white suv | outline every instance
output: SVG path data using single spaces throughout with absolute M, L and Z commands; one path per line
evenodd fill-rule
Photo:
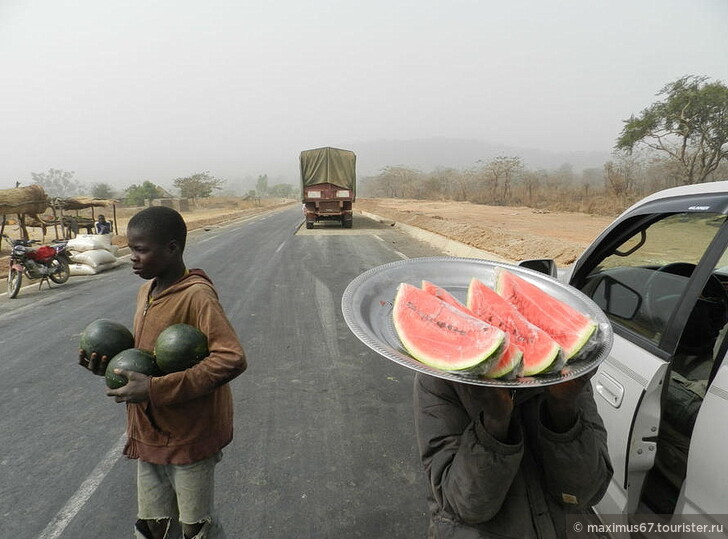
M 613 349 L 592 380 L 599 410 L 606 426 L 614 475 L 606 494 L 595 510 L 598 514 L 700 514 L 702 522 L 711 522 L 714 516 L 728 514 L 728 468 L 723 457 L 728 456 L 728 364 L 726 360 L 728 324 L 728 180 L 668 189 L 647 197 L 624 212 L 590 246 L 562 278 L 594 300 L 610 318 L 615 334 Z M 523 266 L 555 272 L 552 260 L 522 261 Z

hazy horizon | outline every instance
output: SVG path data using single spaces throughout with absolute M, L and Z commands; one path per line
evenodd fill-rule
M 358 158 L 359 173 L 374 174 L 384 151 L 374 150 L 376 141 L 394 142 L 452 140 L 476 141 L 486 147 L 524 148 L 547 154 L 609 154 L 625 120 L 650 105 L 664 85 L 684 75 L 698 75 L 728 83 L 728 31 L 728 2 L 717 0 L 524 1 L 507 3 L 478 0 L 371 1 L 364 3 L 307 0 L 252 3 L 214 0 L 204 3 L 187 0 L 109 3 L 86 0 L 0 0 L 0 189 L 32 183 L 31 173 L 57 168 L 75 172 L 75 179 L 84 183 L 107 182 L 116 188 L 149 180 L 165 186 L 174 178 L 204 171 L 233 183 L 262 174 L 281 181 L 297 182 L 299 151 L 324 145 L 366 150 Z M 437 155 L 392 155 L 391 165 L 436 159 L 441 166 L 460 166 L 453 151 Z

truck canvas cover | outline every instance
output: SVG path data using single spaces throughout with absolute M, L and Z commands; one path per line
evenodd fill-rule
M 327 183 L 355 191 L 356 177 L 355 167 L 356 161 L 356 155 L 351 151 L 329 147 L 301 151 L 300 162 L 302 185 L 306 187 Z

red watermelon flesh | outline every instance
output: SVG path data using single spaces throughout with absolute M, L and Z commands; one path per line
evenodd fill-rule
M 569 305 L 559 300 L 523 278 L 507 270 L 499 268 L 496 278 L 496 286 L 497 292 L 517 309 L 528 320 L 549 334 L 562 348 L 564 357 L 567 361 L 575 356 L 583 347 L 595 332 L 597 327 L 596 323 L 590 318 Z
M 504 332 L 450 305 L 434 295 L 407 283 L 401 283 L 393 305 L 393 321 L 398 336 L 404 347 L 412 357 L 424 364 L 441 370 L 467 372 L 475 374 L 482 374 L 488 371 L 493 361 L 497 359 L 506 339 Z
M 547 333 L 528 321 L 517 309 L 480 280 L 473 278 L 468 289 L 467 305 L 477 317 L 505 331 L 510 335 L 511 343 L 519 347 L 523 355 L 521 372 L 521 376 L 529 376 L 541 373 L 548 369 L 555 362 L 559 355 L 560 347 Z
M 507 375 L 514 371 L 521 363 L 523 354 L 520 348 L 510 338 L 500 357 L 483 376 L 490 378 L 499 378 Z M 471 310 L 446 290 L 428 281 L 422 280 L 422 289 L 438 297 L 449 304 L 472 316 L 476 316 Z
M 472 316 L 474 316 L 472 312 L 462 303 L 445 289 L 436 285 L 430 281 L 422 280 L 422 289 L 427 292 L 436 296 L 447 303 Z

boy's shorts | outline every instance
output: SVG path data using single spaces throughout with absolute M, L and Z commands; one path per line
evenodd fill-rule
M 148 463 L 138 460 L 137 470 L 138 518 L 143 520 L 178 519 L 181 523 L 190 524 L 212 521 L 214 501 L 214 472 L 216 464 L 221 460 L 223 453 L 219 452 L 208 459 L 185 465 L 161 465 Z

